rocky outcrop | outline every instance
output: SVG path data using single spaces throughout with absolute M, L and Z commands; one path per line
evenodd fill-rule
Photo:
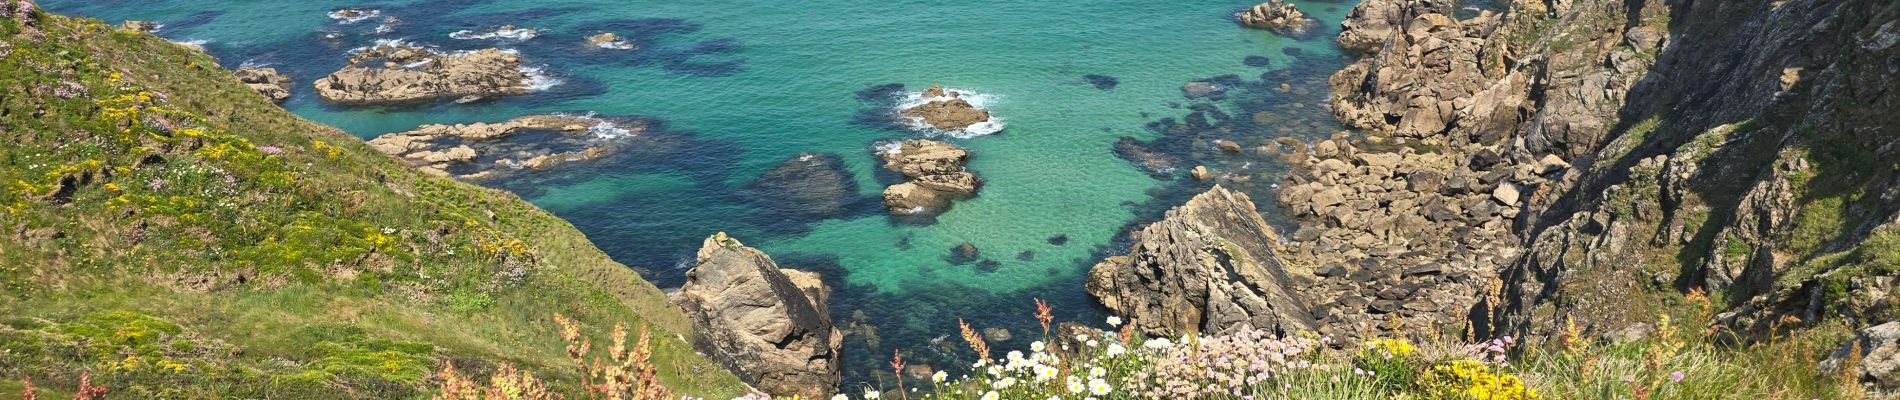
M 724 365 L 747 383 L 773 396 L 812 398 L 824 398 L 835 392 L 840 379 L 839 353 L 843 337 L 831 320 L 826 303 L 828 292 L 816 274 L 778 267 L 766 254 L 743 244 L 721 232 L 706 239 L 696 257 L 696 265 L 688 271 L 686 282 L 672 297 L 694 323 L 693 340 L 698 350 Z
M 1848 375 L 1858 377 L 1862 382 L 1866 382 L 1876 393 L 1900 390 L 1900 322 L 1889 322 L 1861 329 L 1855 337 L 1834 351 L 1819 364 L 1821 372 L 1830 376 L 1839 376 L 1839 369 L 1846 367 L 1855 368 Z M 1855 360 L 1851 366 L 1849 360 Z
M 1091 268 L 1085 289 L 1115 314 L 1126 316 L 1137 329 L 1152 335 L 1176 336 L 1186 333 L 1214 334 L 1245 326 L 1286 335 L 1318 329 L 1305 302 L 1297 293 L 1298 284 L 1293 277 L 1306 272 L 1289 270 L 1273 248 L 1278 239 L 1246 195 L 1216 187 L 1167 212 L 1165 218 L 1137 232 L 1128 255 L 1110 257 Z
M 1244 26 L 1261 29 L 1265 29 L 1292 36 L 1305 36 L 1318 25 L 1318 21 L 1306 15 L 1293 5 L 1279 0 L 1271 0 L 1235 14 L 1236 20 Z
M 902 174 L 908 181 L 888 187 L 883 193 L 884 203 L 891 213 L 901 215 L 933 215 L 947 209 L 951 200 L 974 195 L 981 183 L 977 176 L 964 167 L 970 156 L 969 151 L 947 143 L 928 140 L 913 140 L 900 143 L 890 150 L 881 152 L 877 155 L 885 161 L 885 168 Z
M 491 178 L 521 169 L 534 170 L 549 168 L 564 162 L 592 159 L 607 155 L 620 145 L 620 138 L 636 134 L 645 129 L 644 121 L 617 121 L 585 116 L 551 115 L 530 115 L 502 122 L 446 125 L 435 124 L 421 126 L 414 130 L 381 135 L 367 142 L 377 151 L 405 160 L 431 174 L 471 180 Z M 529 142 L 507 140 L 512 136 L 525 131 L 553 131 L 559 134 Z M 610 135 L 604 135 L 597 131 L 615 131 Z
M 523 70 L 521 58 L 516 54 L 496 49 L 486 49 L 463 53 L 445 54 L 412 45 L 396 43 L 361 50 L 350 57 L 350 65 L 314 82 L 313 86 L 320 98 L 328 102 L 350 105 L 394 104 L 441 99 L 457 99 L 464 102 L 487 97 L 529 94 L 532 76 Z
M 942 130 L 959 130 L 990 120 L 991 116 L 987 109 L 977 108 L 961 96 L 959 92 L 933 85 L 920 95 L 927 102 L 898 111 L 900 116 L 916 119 L 923 125 Z
M 124 20 L 120 26 L 121 29 L 146 33 L 154 32 L 161 28 L 162 24 L 147 21 L 137 20 Z
M 274 102 L 281 103 L 290 97 L 291 80 L 281 74 L 274 68 L 245 66 L 237 69 L 234 74 L 242 83 Z

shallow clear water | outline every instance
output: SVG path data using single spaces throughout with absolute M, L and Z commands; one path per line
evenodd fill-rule
M 1205 140 L 1227 138 L 1252 148 L 1280 136 L 1317 137 L 1337 129 L 1323 110 L 1324 77 L 1342 62 L 1330 39 L 1351 1 L 1294 1 L 1323 22 L 1320 30 L 1303 41 L 1236 26 L 1229 16 L 1252 0 L 1177 2 L 890 3 L 828 0 L 730 5 L 705 2 L 541 1 L 302 1 L 42 0 L 53 11 L 117 20 L 138 18 L 167 24 L 158 34 L 178 41 L 201 40 L 230 68 L 247 63 L 274 65 L 298 81 L 287 109 L 366 138 L 427 123 L 496 121 L 531 113 L 584 112 L 654 119 L 660 128 L 641 134 L 626 153 L 488 184 L 509 189 L 573 222 L 605 251 L 663 286 L 677 286 L 701 239 L 721 230 L 770 253 L 785 266 L 824 272 L 835 289 L 833 309 L 841 327 L 855 322 L 877 327 L 875 347 L 862 333 L 848 341 L 852 380 L 865 380 L 891 348 L 907 349 L 910 360 L 955 366 L 954 355 L 933 349 L 928 340 L 955 331 L 956 319 L 1010 328 L 1023 338 L 1036 330 L 1029 298 L 1049 299 L 1062 319 L 1100 321 L 1098 307 L 1082 293 L 1080 281 L 1091 263 L 1119 250 L 1127 228 L 1157 219 L 1160 211 L 1205 188 L 1179 171 L 1155 175 L 1117 156 L 1115 142 L 1127 135 L 1184 160 L 1255 178 L 1241 185 L 1266 207 L 1271 182 L 1282 168 L 1271 156 L 1219 154 Z M 308 82 L 342 66 L 346 50 L 396 37 L 453 50 L 496 46 L 514 49 L 562 83 L 535 94 L 467 105 L 439 104 L 388 109 L 331 107 L 314 99 Z M 872 148 L 877 141 L 927 136 L 891 125 L 882 88 L 891 83 L 915 92 L 936 83 L 995 96 L 990 111 L 1008 122 L 1002 133 L 952 141 L 976 154 L 969 167 L 986 181 L 981 193 L 928 223 L 890 219 L 874 199 L 896 176 L 879 170 Z M 737 189 L 802 151 L 839 154 L 864 201 L 822 218 L 786 216 Z M 449 39 L 451 31 L 488 29 L 503 24 L 539 29 L 542 35 L 526 41 Z M 1183 82 L 1231 74 L 1228 97 L 1218 101 L 1184 99 Z M 340 25 L 325 13 L 341 7 L 375 8 L 402 21 L 377 34 L 380 18 Z M 632 52 L 587 47 L 582 38 L 610 30 L 641 46 Z M 963 242 L 979 248 L 982 262 L 954 263 L 949 251 Z M 1090 74 L 1115 77 L 1119 85 L 1102 90 L 1083 79 Z M 1293 83 L 1299 92 L 1273 90 L 1282 82 Z

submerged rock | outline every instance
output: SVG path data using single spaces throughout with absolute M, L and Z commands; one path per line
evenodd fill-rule
M 1271 30 L 1279 33 L 1296 36 L 1303 36 L 1319 24 L 1316 20 L 1307 16 L 1296 7 L 1281 0 L 1273 0 L 1255 6 L 1234 15 L 1243 26 Z
M 839 353 L 843 337 L 828 314 L 828 292 L 817 274 L 781 268 L 761 251 L 747 246 L 721 232 L 706 239 L 697 254 L 695 266 L 686 273 L 686 283 L 671 297 L 694 323 L 693 342 L 698 350 L 726 367 L 747 383 L 773 396 L 811 398 L 823 398 L 835 392 L 840 379 Z
M 463 53 L 443 54 L 415 46 L 397 43 L 365 49 L 350 57 L 350 65 L 314 82 L 313 86 L 320 98 L 333 103 L 352 105 L 391 104 L 453 98 L 480 98 L 508 95 L 530 94 L 533 77 L 523 69 L 521 58 L 516 54 L 492 48 Z
M 276 103 L 283 103 L 290 95 L 291 80 L 281 74 L 274 68 L 254 67 L 239 67 L 233 74 L 243 83 Z
M 898 111 L 901 116 L 921 119 L 922 124 L 941 130 L 957 130 L 966 128 L 976 124 L 989 121 L 991 116 L 987 109 L 977 108 L 955 91 L 947 91 L 940 86 L 933 85 L 921 95 L 928 102 Z
M 859 199 L 857 182 L 844 167 L 842 156 L 830 153 L 800 153 L 761 175 L 758 179 L 743 188 L 754 201 L 763 203 L 768 210 L 782 210 L 799 217 L 820 218 L 842 215 Z
M 1167 212 L 1165 218 L 1139 231 L 1128 255 L 1110 257 L 1092 267 L 1085 289 L 1114 313 L 1132 318 L 1129 323 L 1147 334 L 1173 336 L 1188 333 L 1214 334 L 1245 326 L 1285 335 L 1318 328 L 1304 300 L 1295 294 L 1295 285 L 1272 246 L 1279 240 L 1247 196 L 1218 186 Z
M 1194 81 L 1186 84 L 1182 87 L 1183 95 L 1189 99 L 1209 98 L 1218 99 L 1224 96 L 1225 92 L 1225 88 L 1218 84 L 1212 82 L 1202 81 Z
M 643 124 L 624 125 L 596 117 L 558 115 L 530 115 L 499 123 L 483 123 L 444 125 L 435 124 L 421 126 L 414 130 L 381 135 L 367 142 L 373 149 L 409 162 L 426 172 L 442 176 L 453 176 L 464 179 L 490 178 L 517 169 L 545 169 L 561 163 L 597 158 L 613 152 L 618 142 L 609 139 L 637 134 L 646 128 Z M 528 130 L 558 131 L 560 135 L 530 143 L 511 143 L 502 139 Z M 497 159 L 491 162 L 476 162 L 487 155 Z M 595 130 L 613 131 L 607 135 Z
M 900 143 L 895 149 L 879 153 L 879 157 L 885 160 L 885 168 L 903 174 L 909 181 L 888 187 L 883 194 L 885 204 L 891 213 L 902 215 L 933 214 L 941 212 L 948 207 L 950 200 L 975 194 L 981 184 L 979 179 L 965 168 L 969 155 L 968 151 L 947 143 L 928 140 L 913 140 Z
M 1102 90 L 1107 90 L 1112 89 L 1119 84 L 1119 79 L 1111 76 L 1095 74 L 1090 74 L 1083 77 L 1084 80 L 1096 88 Z

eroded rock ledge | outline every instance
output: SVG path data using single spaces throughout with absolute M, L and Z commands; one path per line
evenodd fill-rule
M 523 70 L 521 57 L 513 53 L 491 48 L 462 53 L 446 54 L 404 43 L 390 43 L 360 50 L 349 58 L 349 66 L 315 81 L 313 86 L 320 98 L 328 102 L 351 105 L 370 105 L 404 103 L 441 99 L 455 99 L 469 101 L 487 97 L 528 94 L 533 77 Z
M 706 239 L 697 254 L 697 265 L 687 272 L 687 281 L 672 297 L 694 323 L 694 344 L 699 350 L 724 365 L 746 382 L 771 395 L 784 397 L 823 398 L 833 393 L 840 380 L 839 358 L 842 336 L 831 320 L 826 303 L 828 293 L 817 274 L 789 269 L 781 269 L 763 252 L 746 246 L 722 232 Z
M 1085 289 L 1116 314 L 1127 316 L 1135 327 L 1151 335 L 1177 336 L 1189 332 L 1212 334 L 1247 326 L 1286 335 L 1318 329 L 1306 304 L 1295 291 L 1298 285 L 1291 277 L 1306 272 L 1289 272 L 1273 248 L 1278 239 L 1246 195 L 1218 186 L 1167 212 L 1165 218 L 1139 231 L 1128 255 L 1110 257 L 1092 267 Z
M 619 142 L 611 139 L 636 134 L 645 129 L 644 123 L 637 121 L 611 121 L 596 117 L 560 115 L 530 115 L 498 123 L 483 123 L 444 125 L 439 124 L 425 125 L 413 130 L 382 135 L 367 142 L 372 148 L 409 162 L 426 172 L 468 180 L 491 178 L 520 169 L 545 169 L 561 163 L 598 158 L 611 152 Z M 559 134 L 532 141 L 509 141 L 509 136 L 528 131 L 553 131 Z M 603 135 L 601 131 L 613 131 L 613 135 Z

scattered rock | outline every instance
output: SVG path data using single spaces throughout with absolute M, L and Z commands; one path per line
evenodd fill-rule
M 1507 206 L 1517 206 L 1520 194 L 1518 189 L 1512 184 L 1504 183 L 1499 185 L 1492 193 L 1492 197 L 1500 203 Z
M 1230 153 L 1239 153 L 1243 151 L 1243 148 L 1236 142 L 1229 140 L 1215 140 L 1214 145 L 1221 150 Z
M 1272 63 L 1268 57 L 1256 55 L 1243 57 L 1243 65 L 1251 67 L 1267 67 Z
M 747 383 L 773 396 L 821 398 L 835 392 L 840 379 L 839 353 L 843 337 L 830 318 L 827 303 L 828 292 L 817 274 L 789 269 L 781 269 L 764 253 L 744 245 L 722 232 L 707 238 L 696 256 L 696 265 L 686 273 L 686 282 L 671 297 L 694 323 L 693 342 L 699 351 L 725 366 Z
M 1213 176 L 1211 170 L 1202 164 L 1193 168 L 1191 172 L 1192 176 L 1197 180 L 1205 181 L 1211 179 Z
M 994 343 L 999 343 L 1006 342 L 1014 338 L 1009 329 L 992 327 L 993 328 L 986 328 L 982 330 L 983 335 L 987 341 Z

